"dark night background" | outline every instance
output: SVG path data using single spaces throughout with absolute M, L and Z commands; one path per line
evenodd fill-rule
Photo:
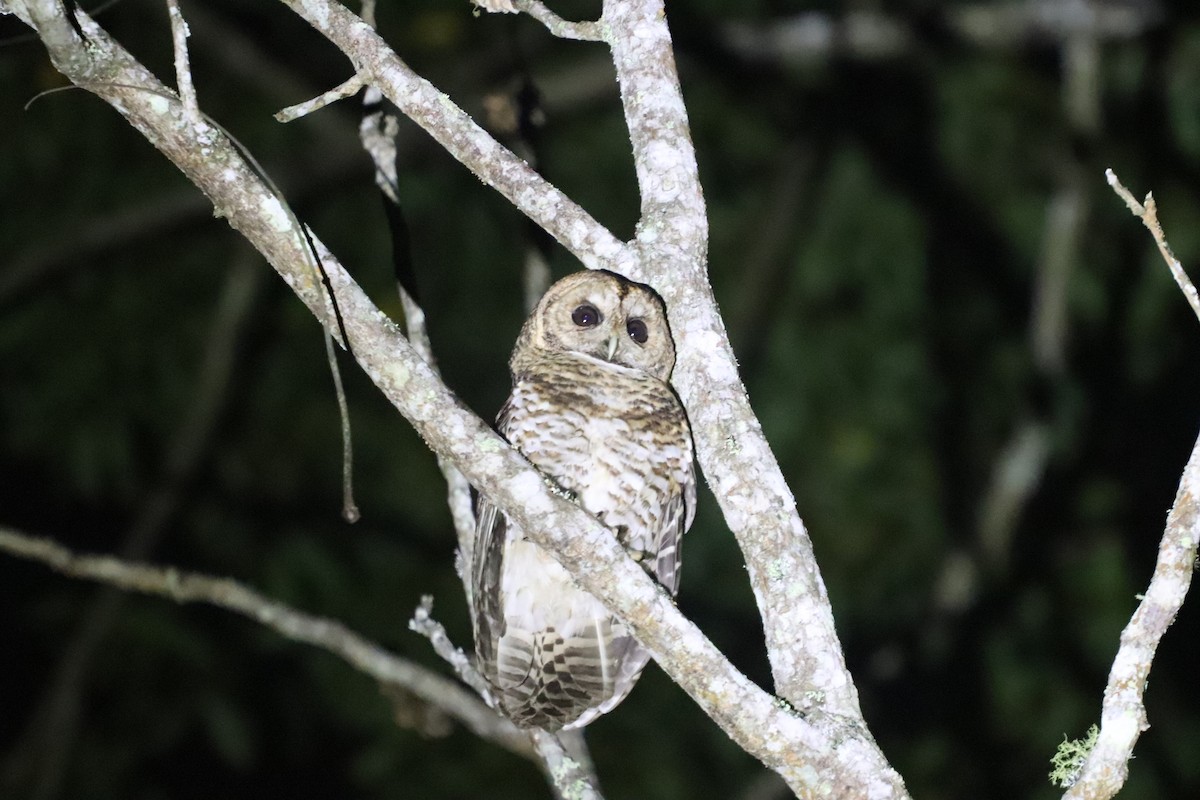
M 1069 111 L 1066 47 L 1046 33 L 994 41 L 955 24 L 968 11 L 1007 3 L 678 1 L 667 5 L 711 219 L 710 272 L 753 402 L 809 526 L 868 723 L 918 798 L 1053 798 L 1048 761 L 1063 736 L 1080 737 L 1095 720 L 1119 633 L 1148 582 L 1167 510 L 1200 425 L 1200 329 L 1145 231 L 1103 181 L 1109 166 L 1139 195 L 1154 190 L 1170 241 L 1185 266 L 1200 261 L 1200 4 L 1120 3 L 1139 23 L 1098 43 L 1093 113 Z M 340 521 L 340 429 L 319 329 L 307 310 L 171 165 L 103 103 L 78 90 L 24 103 L 63 81 L 18 21 L 0 18 L 0 503 L 0 523 L 96 553 L 131 551 L 147 560 L 236 578 L 303 610 L 337 618 L 398 653 L 448 673 L 406 621 L 424 592 L 460 647 L 470 647 L 469 623 L 452 563 L 454 537 L 433 455 L 365 378 L 343 359 L 355 435 L 359 524 Z M 0 556 L 0 798 L 538 798 L 549 794 L 533 765 L 435 720 L 403 703 L 400 726 L 394 704 L 343 662 L 223 611 L 137 596 L 116 603 L 96 587 Z M 386 222 L 355 132 L 359 106 L 352 100 L 283 126 L 270 115 L 346 80 L 349 62 L 278 2 L 184 0 L 200 106 L 242 140 L 379 305 L 396 317 Z M 542 172 L 621 237 L 631 237 L 638 207 L 629 147 L 604 46 L 552 40 L 532 19 L 473 15 L 466 1 L 382 2 L 379 27 L 401 56 L 481 120 L 485 96 L 514 90 L 524 62 L 543 93 L 546 122 L 539 132 Z M 401 177 L 417 275 L 436 353 L 449 385 L 488 419 L 508 392 L 506 358 L 521 321 L 521 260 L 528 233 L 520 215 L 406 121 Z M 588 730 L 608 798 L 770 797 L 760 766 L 738 749 L 654 666 L 627 702 Z M 1138 744 L 1123 799 L 1200 797 L 1200 705 L 1195 692 L 1200 616 L 1193 596 L 1162 643 L 1146 696 L 1151 727 Z M 742 670 L 769 686 L 760 628 L 737 547 L 707 495 L 689 539 L 680 605 Z M 843 21 L 868 12 L 899 25 L 890 47 L 867 52 L 847 34 L 828 52 L 793 57 L 739 39 L 804 11 Z M 127 0 L 100 14 L 100 22 L 163 80 L 174 84 L 164 4 Z M 1029 330 L 1049 262 L 1067 266 L 1059 356 L 1036 357 Z M 1015 440 L 1044 447 L 1029 496 L 997 503 L 992 476 Z M 73 713 L 46 728 L 46 702 L 65 662 L 82 691 Z M 595 16 L 597 4 L 561 4 L 565 16 Z M 556 276 L 578 268 L 561 249 L 552 256 Z M 227 335 L 228 370 L 211 362 Z M 248 298 L 242 314 L 229 313 L 229 295 Z

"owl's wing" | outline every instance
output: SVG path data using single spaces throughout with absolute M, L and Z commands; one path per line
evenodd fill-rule
M 696 493 L 694 469 L 689 465 L 686 480 L 681 484 L 665 506 L 655 540 L 655 552 L 654 572 L 659 583 L 665 587 L 673 597 L 677 595 L 680 583 L 682 558 L 681 547 L 684 533 L 690 528 L 695 515 Z
M 502 556 L 507 534 L 507 520 L 497 507 L 480 494 L 476 504 L 476 534 L 471 567 L 472 579 L 472 621 L 477 653 L 480 661 L 478 667 L 489 682 L 494 682 L 496 670 L 496 644 L 503 634 L 504 620 L 500 597 L 500 583 L 503 560 Z
M 500 593 L 500 585 L 503 566 L 503 553 L 508 534 L 507 518 L 480 492 L 476 497 L 475 512 L 476 522 L 475 539 L 471 565 L 472 589 L 472 624 L 480 670 L 489 681 L 494 683 L 497 666 L 496 644 L 504 632 L 504 619 Z M 511 396 L 499 412 L 495 428 L 500 435 L 505 438 L 511 403 Z

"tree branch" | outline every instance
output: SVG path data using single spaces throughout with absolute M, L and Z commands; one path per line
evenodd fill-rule
M 694 152 L 661 0 L 606 0 L 602 22 L 611 47 L 631 138 L 642 201 L 637 240 L 642 268 L 634 277 L 651 283 L 664 297 L 679 356 L 671 379 L 688 411 L 700 465 L 742 550 L 763 622 L 776 693 L 801 710 L 819 707 L 861 721 L 857 692 L 845 664 L 826 591 L 794 499 L 752 409 L 707 278 L 707 221 Z
M 940 25 L 968 44 L 983 48 L 1013 48 L 1036 41 L 1064 42 L 1084 36 L 1095 41 L 1119 41 L 1134 38 L 1162 20 L 1162 8 L 1155 2 L 1030 0 L 1019 2 L 932 5 L 923 26 Z M 756 61 L 777 61 L 785 63 L 809 63 L 839 56 L 870 61 L 904 56 L 923 45 L 919 30 L 899 16 L 858 8 L 842 14 L 809 11 L 762 24 L 735 22 L 722 26 L 719 33 L 725 44 L 744 58 Z
M 591 21 L 573 22 L 565 20 L 548 8 L 539 0 L 515 0 L 512 4 L 515 10 L 526 13 L 542 24 L 554 35 L 561 38 L 585 41 L 603 41 L 603 36 L 599 24 Z
M 529 734 L 533 745 L 543 762 L 556 797 L 560 800 L 604 800 L 598 789 L 595 776 L 590 769 L 590 765 L 582 761 L 569 752 L 563 739 L 572 735 L 580 735 L 578 731 L 567 731 L 554 734 L 539 730 L 534 730 Z
M 392 655 L 334 620 L 308 615 L 264 597 L 233 580 L 128 562 L 116 558 L 79 555 L 46 539 L 29 536 L 0 526 L 0 551 L 44 564 L 65 575 L 98 581 L 126 590 L 165 597 L 181 603 L 204 602 L 242 614 L 294 640 L 311 644 L 332 652 L 382 684 L 401 687 L 460 722 L 476 734 L 525 757 L 532 757 L 526 735 L 498 715 L 464 687 L 416 664 Z
M 175 66 L 178 90 L 184 106 L 184 114 L 193 125 L 199 121 L 199 112 L 195 90 L 190 69 L 190 63 L 187 42 L 190 32 L 187 24 L 183 17 L 178 5 L 178 0 L 167 0 L 175 58 Z
M 359 74 L 376 87 L 407 116 L 423 128 L 451 154 L 550 233 L 589 267 L 614 269 L 625 274 L 634 257 L 627 247 L 553 185 L 548 183 L 508 149 L 501 145 L 435 86 L 412 71 L 367 24 L 343 6 L 331 0 L 281 0 L 346 54 Z
M 1143 698 L 1155 652 L 1162 637 L 1175 618 L 1186 596 L 1195 567 L 1200 531 L 1200 442 L 1198 438 L 1185 468 L 1160 546 L 1154 573 L 1146 592 L 1120 638 L 1120 646 L 1111 668 L 1102 706 L 1100 731 L 1095 745 L 1084 764 L 1078 780 L 1064 795 L 1065 800 L 1105 800 L 1115 795 L 1125 782 L 1133 749 L 1141 733 L 1149 728 Z
M 1113 189 L 1124 201 L 1131 212 L 1140 219 L 1150 232 L 1165 262 L 1196 316 L 1200 320 L 1200 298 L 1194 285 L 1175 256 L 1169 245 L 1157 216 L 1156 204 L 1152 194 L 1147 194 L 1144 203 L 1139 203 L 1110 168 L 1105 173 L 1107 181 Z
M 1108 800 L 1124 786 L 1133 749 L 1141 733 L 1149 727 L 1143 697 L 1157 646 L 1184 602 L 1195 567 L 1200 536 L 1200 438 L 1187 461 L 1160 545 L 1155 568 L 1149 587 L 1120 637 L 1120 646 L 1111 668 L 1102 706 L 1100 730 L 1076 780 L 1064 796 L 1065 800 Z M 1110 168 L 1105 173 L 1110 186 L 1150 231 L 1163 258 L 1199 318 L 1200 309 L 1195 303 L 1196 289 L 1171 251 L 1159 222 L 1152 195 L 1148 195 L 1144 204 L 1138 202 Z

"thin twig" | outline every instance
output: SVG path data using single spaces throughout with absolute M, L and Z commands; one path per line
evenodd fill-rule
M 349 523 L 356 523 L 362 516 L 354 497 L 353 484 L 353 441 L 348 403 L 337 359 L 333 336 L 323 334 L 327 360 L 334 385 L 336 401 L 338 405 L 343 448 L 343 464 L 342 479 L 343 497 L 342 518 Z
M 1152 193 L 1147 194 L 1144 204 L 1137 201 L 1132 194 L 1120 181 L 1112 169 L 1107 169 L 1105 173 L 1108 183 L 1124 201 L 1134 215 L 1140 218 L 1151 234 L 1164 260 L 1167 264 L 1174 278 L 1195 314 L 1200 320 L 1200 298 L 1194 285 L 1166 241 L 1165 235 L 1157 216 L 1156 206 Z
M 310 100 L 284 108 L 274 114 L 275 119 L 283 124 L 305 116 L 342 99 L 352 96 L 362 89 L 366 82 L 362 75 L 357 73 L 339 85 Z
M 200 121 L 200 117 L 195 90 L 190 70 L 189 56 L 187 42 L 190 32 L 178 6 L 178 0 L 167 0 L 175 58 L 175 67 L 179 92 L 184 108 L 184 113 L 190 123 L 195 124 Z
M 1143 696 L 1157 646 L 1181 607 L 1191 583 L 1200 537 L 1200 440 L 1196 442 L 1183 473 L 1160 545 L 1155 570 L 1148 588 L 1123 632 L 1105 691 L 1098 736 L 1077 777 L 1064 796 L 1065 800 L 1108 800 L 1120 790 L 1128 775 L 1128 763 L 1140 734 L 1149 727 Z M 1139 203 L 1110 168 L 1105 172 L 1108 183 L 1151 233 L 1163 257 L 1197 315 L 1196 290 L 1171 251 L 1157 217 L 1153 196 L 1148 194 L 1144 203 Z
M 443 626 L 432 617 L 433 601 L 432 595 L 423 595 L 409 622 L 409 629 L 427 638 L 430 642 L 435 652 L 452 667 L 461 680 L 477 692 L 490 705 L 492 704 L 491 693 L 486 681 L 472 663 L 469 657 L 451 641 Z
M 599 22 L 593 21 L 585 21 L 573 22 L 564 19 L 547 7 L 539 0 L 515 0 L 512 4 L 515 10 L 523 12 L 532 17 L 542 24 L 555 36 L 566 39 L 584 41 L 603 41 L 603 34 Z
M 416 664 L 393 655 L 335 620 L 309 615 L 261 595 L 233 580 L 132 562 L 106 556 L 80 555 L 45 538 L 34 537 L 0 526 L 0 551 L 44 564 L 65 575 L 102 582 L 122 589 L 169 598 L 181 603 L 202 601 L 243 615 L 273 629 L 290 639 L 318 646 L 338 656 L 362 672 L 384 684 L 399 686 L 456 719 L 476 734 L 523 756 L 530 756 L 527 737 L 460 685 Z
M 367 89 L 363 101 L 365 107 L 377 109 L 363 117 L 359 129 L 361 144 L 375 163 L 375 183 L 401 214 L 397 168 L 399 124 L 395 116 L 384 112 L 382 108 L 382 93 L 373 86 Z M 437 461 L 447 485 L 447 500 L 457 535 L 459 564 L 470 564 L 475 533 L 475 522 L 470 485 L 460 471 L 449 461 L 439 455 Z M 397 288 L 404 314 L 406 335 L 410 343 L 427 364 L 439 374 L 428 335 L 424 311 L 398 278 Z M 468 605 L 472 602 L 472 585 L 465 570 L 460 570 Z M 373 21 L 374 4 L 364 5 L 364 12 L 370 12 Z

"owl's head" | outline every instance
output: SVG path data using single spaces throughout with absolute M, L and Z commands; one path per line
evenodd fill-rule
M 668 381 L 675 362 L 675 352 L 662 299 L 650 287 L 630 281 L 614 273 L 601 270 L 587 270 L 567 276 L 553 284 L 545 293 L 523 328 L 511 361 L 513 372 L 520 372 L 525 359 L 537 352 L 569 352 L 587 355 L 602 361 L 642 371 L 663 381 Z

